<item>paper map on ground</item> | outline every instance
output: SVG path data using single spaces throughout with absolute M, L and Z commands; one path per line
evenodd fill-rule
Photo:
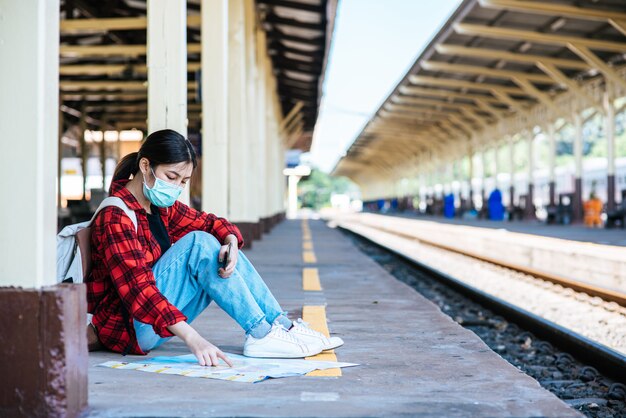
M 135 370 L 153 373 L 226 380 L 240 382 L 255 383 L 270 378 L 276 378 L 303 375 L 314 370 L 349 367 L 359 365 L 351 363 L 293 359 L 282 359 L 252 358 L 230 353 L 225 353 L 233 363 L 233 368 L 229 367 L 220 359 L 220 365 L 212 367 L 200 366 L 193 354 L 178 356 L 161 356 L 137 362 L 130 362 L 108 361 L 97 366 L 127 370 Z

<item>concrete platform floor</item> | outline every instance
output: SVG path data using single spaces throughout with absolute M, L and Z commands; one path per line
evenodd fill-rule
M 406 285 L 396 280 L 370 258 L 360 252 L 339 231 L 328 228 L 322 221 L 309 221 L 317 263 L 303 263 L 301 221 L 284 221 L 246 252 L 284 307 L 297 316 L 305 304 L 327 304 L 327 318 L 331 333 L 342 337 L 347 344 L 336 350 L 338 360 L 358 363 L 362 366 L 342 369 L 342 377 L 292 377 L 251 384 L 152 374 L 95 367 L 100 362 L 121 359 L 119 354 L 104 352 L 91 353 L 89 373 L 89 416 L 249 416 L 317 417 L 409 416 L 450 417 L 485 416 L 581 416 L 491 350 L 473 333 L 464 329 L 440 312 L 438 308 Z M 212 304 L 193 324 L 203 335 L 226 351 L 241 353 L 244 334 L 233 321 Z M 302 291 L 302 268 L 318 267 L 323 291 Z M 179 340 L 174 338 L 149 356 L 188 354 L 187 347 Z M 128 356 L 129 361 L 141 360 L 140 356 Z
M 504 229 L 509 231 L 577 241 L 619 246 L 626 246 L 626 229 L 616 228 L 609 229 L 603 228 L 594 228 L 586 227 L 582 224 L 562 225 L 548 225 L 543 222 L 537 221 L 496 221 L 479 219 L 475 220 L 465 220 L 458 218 L 446 218 L 442 216 L 436 216 L 418 215 L 411 213 L 388 213 L 387 215 L 413 218 L 417 219 L 450 224 L 463 225 L 496 229 Z

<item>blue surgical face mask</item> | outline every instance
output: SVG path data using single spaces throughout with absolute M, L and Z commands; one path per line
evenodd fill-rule
M 146 197 L 153 204 L 158 207 L 169 207 L 173 205 L 183 191 L 183 187 L 180 187 L 160 179 L 156 177 L 152 168 L 151 170 L 155 180 L 154 184 L 152 188 L 148 187 L 145 181 L 145 177 L 144 176 L 143 188 L 143 192 Z

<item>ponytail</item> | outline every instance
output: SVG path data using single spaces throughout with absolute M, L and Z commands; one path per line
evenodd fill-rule
M 113 175 L 112 182 L 122 179 L 129 179 L 131 175 L 135 175 L 139 170 L 139 163 L 138 152 L 134 152 L 127 155 L 120 160 L 116 167 Z

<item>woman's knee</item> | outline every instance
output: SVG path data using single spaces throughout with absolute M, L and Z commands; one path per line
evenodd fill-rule
M 217 238 L 211 234 L 204 231 L 192 231 L 186 235 L 188 235 L 193 238 L 195 242 L 200 243 L 206 246 L 213 248 L 219 249 L 221 245 Z

